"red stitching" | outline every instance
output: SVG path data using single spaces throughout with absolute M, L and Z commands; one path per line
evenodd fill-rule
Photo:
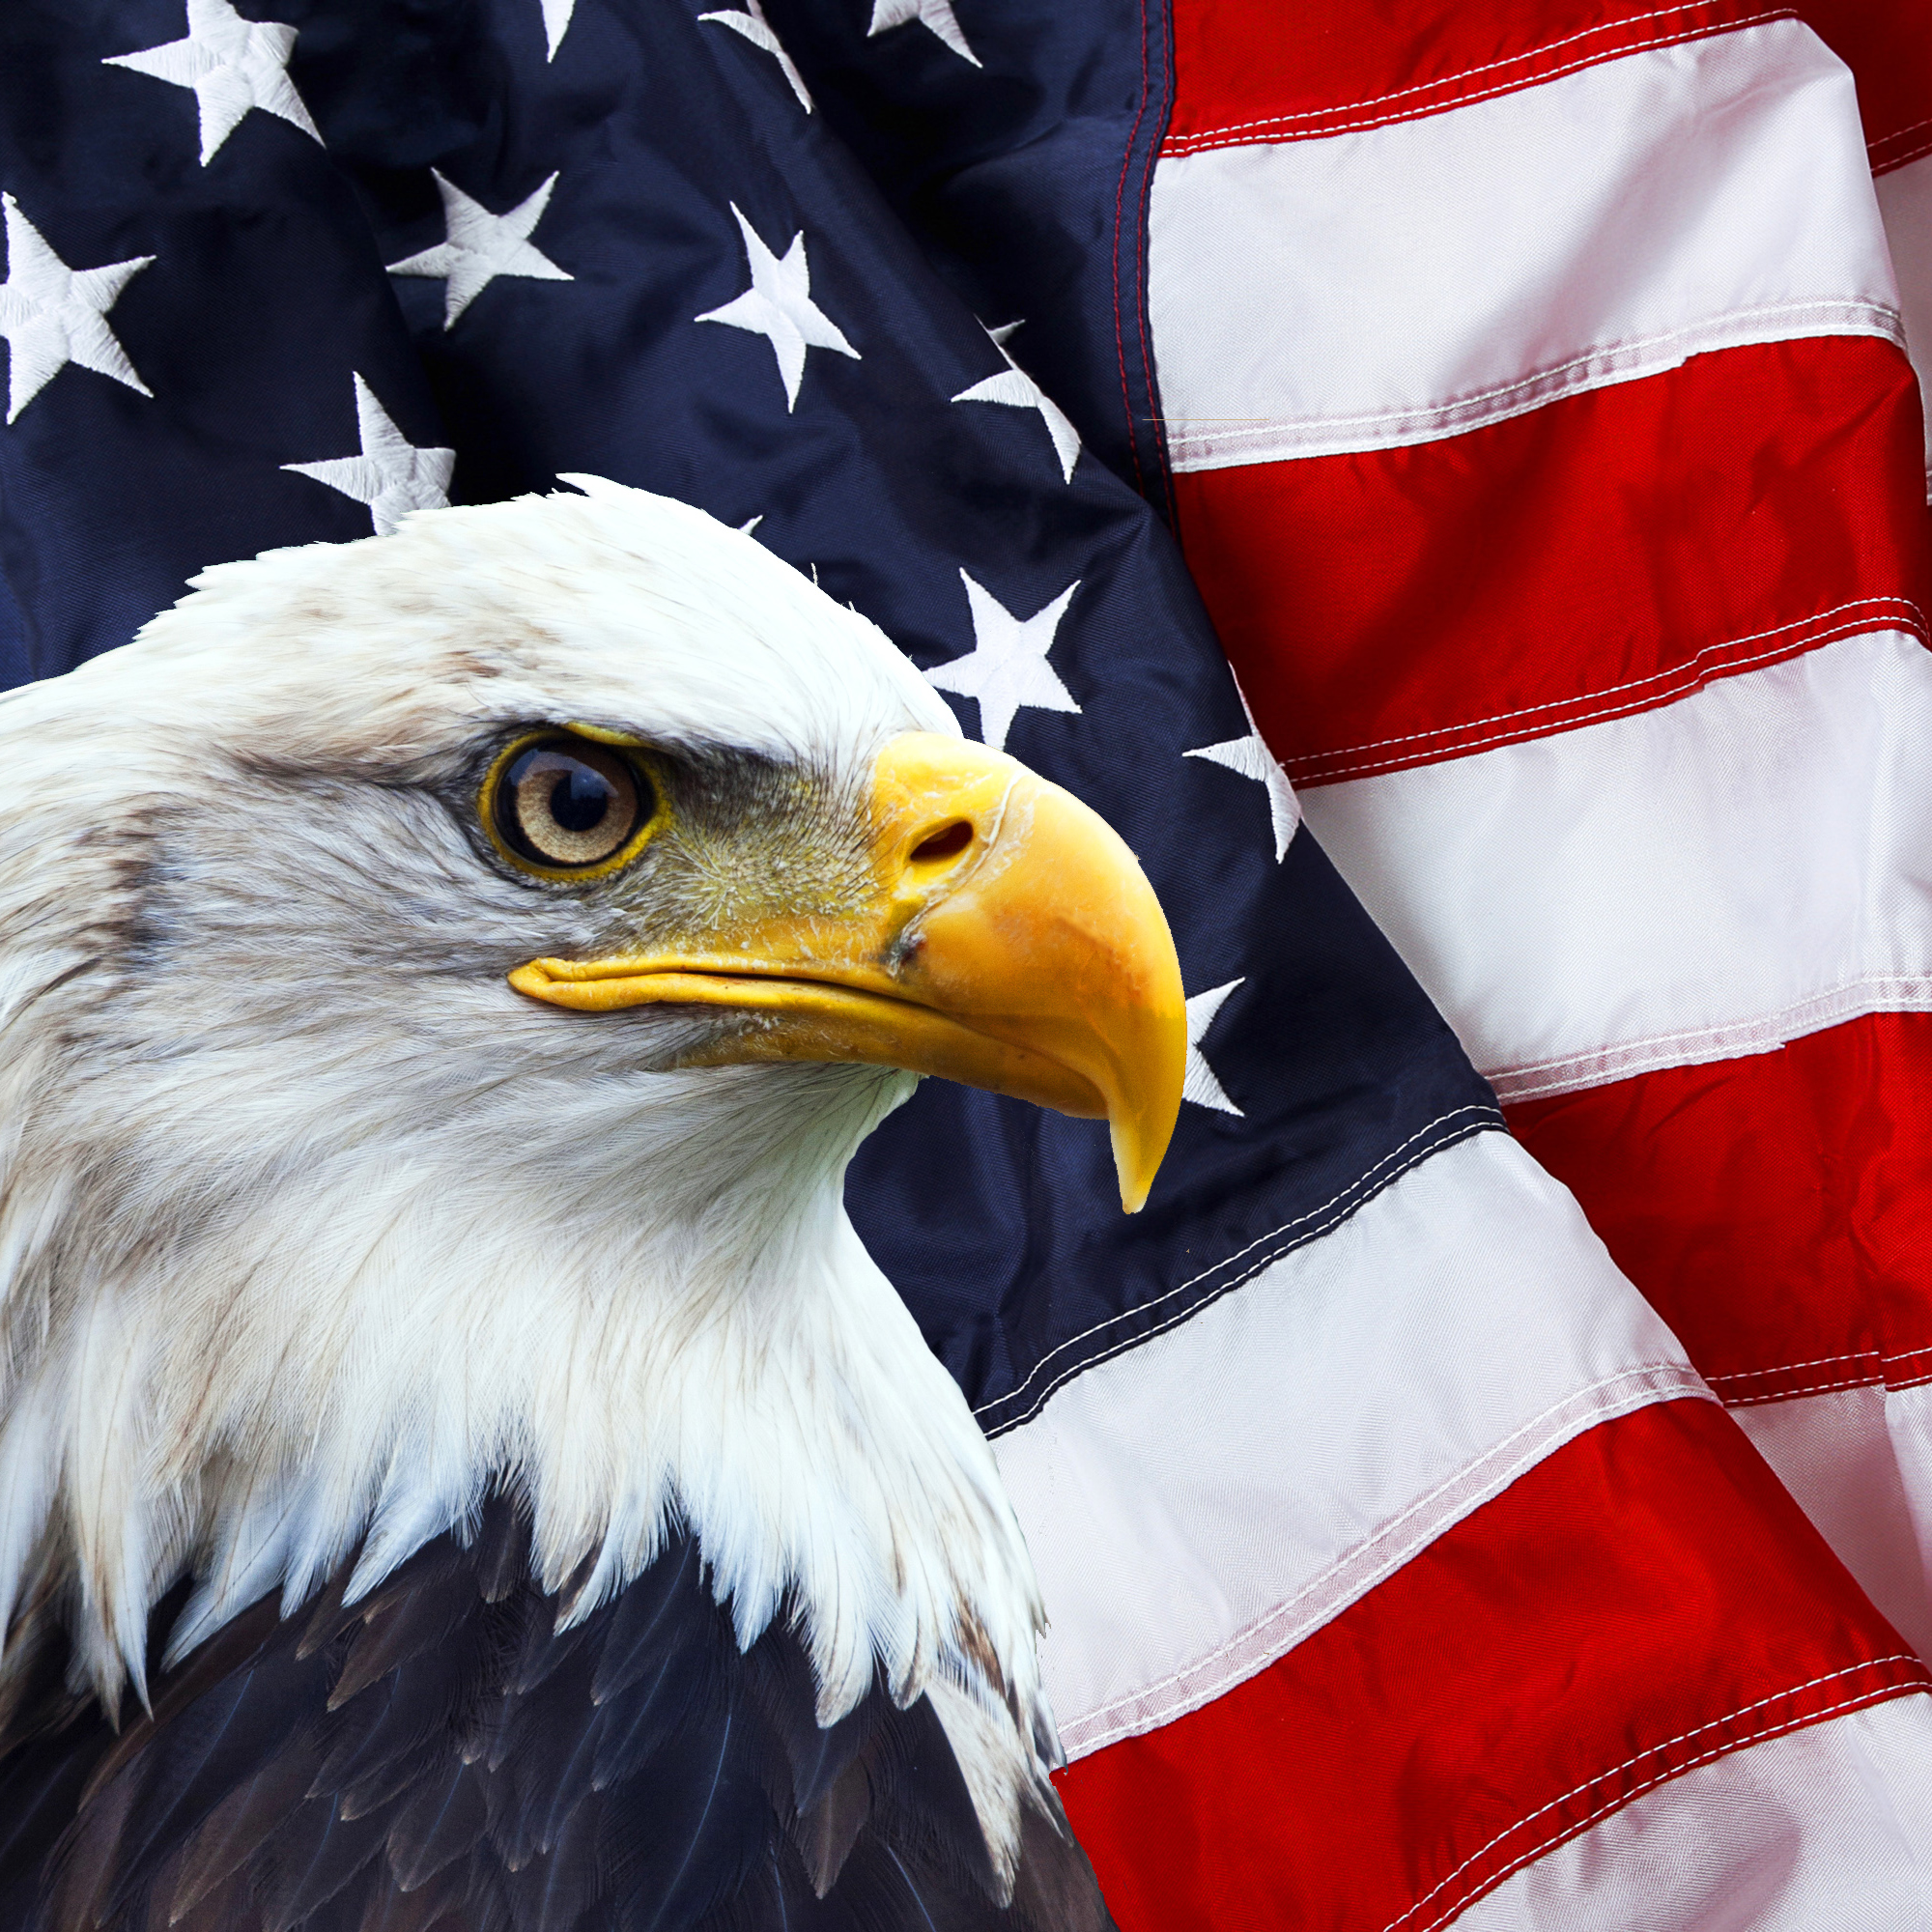
M 1147 108 L 1149 86 L 1147 56 L 1147 0 L 1141 0 L 1141 24 L 1140 43 L 1142 85 L 1140 101 L 1124 154 L 1121 177 L 1118 185 L 1112 268 L 1118 359 L 1121 373 L 1124 416 L 1137 491 L 1145 489 L 1139 461 L 1124 350 L 1124 339 L 1121 319 L 1120 260 L 1122 220 L 1125 188 L 1140 127 Z
M 1690 42 L 1798 16 L 1795 9 L 1781 8 L 1740 19 L 1625 44 L 1518 79 L 1443 100 L 1433 107 L 1401 111 L 1324 126 L 1302 134 L 1292 134 L 1274 139 L 1321 138 L 1337 133 L 1365 130 L 1459 107 L 1546 82 L 1629 54 Z M 1230 130 L 1271 126 L 1303 116 L 1280 116 L 1269 121 L 1231 124 L 1231 129 L 1208 129 L 1200 134 L 1170 138 L 1163 151 L 1177 157 L 1218 147 L 1269 144 L 1270 136 Z M 1480 67 L 1428 85 L 1444 89 L 1486 69 Z M 1337 107 L 1317 111 L 1322 114 L 1346 112 L 1350 102 Z M 1512 58 L 1525 62 L 1535 57 L 1533 53 Z

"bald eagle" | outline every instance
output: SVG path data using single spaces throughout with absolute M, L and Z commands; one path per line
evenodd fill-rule
M 6 1932 L 680 1932 L 680 1928 L 1095 1928 L 1109 1921 L 1046 1776 L 1059 1754 L 1036 1653 L 1044 1615 L 1022 1537 L 971 1412 L 845 1217 L 840 1185 L 850 1155 L 926 1073 L 1108 1120 L 1125 1206 L 1142 1202 L 1177 1117 L 1186 1047 L 1181 986 L 1168 927 L 1131 854 L 1092 810 L 971 740 L 896 648 L 753 542 L 689 507 L 586 477 L 581 493 L 415 514 L 395 534 L 214 567 L 128 646 L 0 702 L 0 1907 Z

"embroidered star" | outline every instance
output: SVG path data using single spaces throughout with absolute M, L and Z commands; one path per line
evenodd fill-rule
M 558 46 L 572 19 L 576 0 L 541 0 L 541 10 L 547 43 L 547 61 L 554 61 Z
M 1003 750 L 1015 714 L 1020 708 L 1038 708 L 1078 715 L 1081 709 L 1046 659 L 1058 627 L 1079 583 L 1077 580 L 1031 618 L 1017 619 L 961 569 L 977 643 L 972 653 L 926 669 L 925 678 L 938 689 L 978 699 L 982 742 L 996 750 Z
M 12 194 L 0 195 L 4 207 L 8 276 L 0 286 L 0 333 L 9 343 L 9 409 L 6 420 L 10 425 L 55 374 L 70 362 L 107 376 L 147 396 L 151 395 L 104 318 L 130 278 L 156 258 L 146 256 L 86 270 L 70 269 L 21 212 Z
M 1239 979 L 1185 999 L 1187 1044 L 1182 1099 L 1237 1117 L 1244 1117 L 1243 1110 L 1235 1104 L 1200 1050 L 1199 1044 L 1214 1021 L 1223 1003 L 1245 980 Z
M 867 33 L 868 39 L 909 21 L 923 24 L 952 50 L 976 67 L 982 65 L 970 48 L 954 15 L 952 0 L 876 0 Z
M 1301 809 L 1288 778 L 1260 734 L 1252 731 L 1248 736 L 1189 751 L 1183 755 L 1203 758 L 1264 784 L 1266 788 L 1277 862 L 1284 858 L 1301 818 Z
M 768 337 L 786 391 L 788 412 L 795 407 L 809 347 L 830 348 L 854 359 L 863 359 L 842 334 L 810 299 L 809 268 L 802 230 L 795 234 L 783 259 L 775 257 L 734 203 L 730 208 L 745 240 L 753 287 L 727 304 L 696 317 L 695 321 L 721 323 Z
M 985 330 L 1007 363 L 1006 368 L 950 398 L 953 404 L 968 401 L 984 402 L 1038 411 L 1062 466 L 1064 481 L 1070 482 L 1082 444 L 1077 429 L 1058 407 L 1013 360 L 1006 345 L 1012 333 L 1024 325 L 1021 320 Z
M 774 56 L 785 79 L 807 113 L 813 111 L 813 102 L 798 70 L 768 22 L 759 0 L 746 0 L 746 11 L 716 11 L 699 14 L 699 20 L 720 23 L 730 28 L 755 46 Z
M 392 274 L 446 279 L 444 328 L 449 329 L 472 300 L 498 275 L 560 281 L 573 280 L 527 240 L 544 213 L 558 175 L 554 173 L 527 198 L 499 216 L 431 169 L 443 205 L 446 240 L 387 268 Z
M 284 70 L 298 40 L 298 29 L 287 24 L 243 19 L 228 0 L 186 0 L 187 35 L 185 39 L 103 60 L 193 91 L 198 100 L 202 165 L 206 166 L 252 107 L 280 117 L 320 142 L 321 134 Z
M 410 511 L 444 506 L 454 461 L 453 449 L 412 446 L 358 372 L 354 374 L 360 453 L 355 456 L 281 466 L 287 469 L 312 478 L 369 507 L 376 534 L 389 534 Z

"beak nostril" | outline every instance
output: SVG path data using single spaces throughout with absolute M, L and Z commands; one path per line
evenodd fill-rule
M 921 864 L 937 862 L 954 857 L 965 849 L 974 837 L 974 828 L 968 820 L 955 820 L 930 835 L 914 847 L 910 855 L 912 862 Z

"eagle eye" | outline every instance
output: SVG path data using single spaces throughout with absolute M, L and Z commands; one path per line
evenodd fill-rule
M 657 802 L 650 781 L 638 764 L 616 748 L 594 744 L 568 732 L 554 732 L 516 743 L 498 759 L 484 786 L 483 810 L 486 822 L 506 856 L 548 874 L 592 871 L 623 854 L 653 815 Z

